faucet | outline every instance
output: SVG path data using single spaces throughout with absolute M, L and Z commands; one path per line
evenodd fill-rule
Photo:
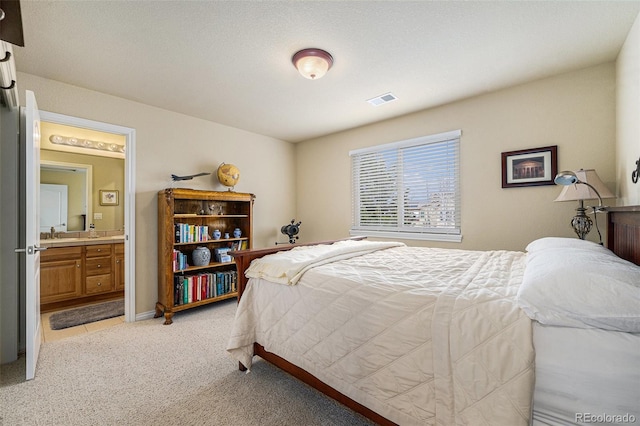
M 55 239 L 56 237 L 56 231 L 55 226 L 65 226 L 65 223 L 62 223 L 57 225 L 51 226 L 50 233 L 50 237 L 51 239 Z

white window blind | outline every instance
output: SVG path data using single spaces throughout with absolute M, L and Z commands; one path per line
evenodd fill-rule
M 351 151 L 352 173 L 352 207 L 353 217 L 351 234 L 414 239 L 427 239 L 449 241 L 461 241 L 460 219 L 459 162 L 459 149 L 461 130 L 449 132 Z

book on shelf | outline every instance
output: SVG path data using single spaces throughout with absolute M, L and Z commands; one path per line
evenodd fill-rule
M 175 243 L 180 243 L 203 242 L 210 240 L 208 232 L 208 225 L 193 225 L 185 223 L 175 223 Z
M 235 270 L 195 274 L 191 275 L 176 275 L 174 278 L 174 305 L 177 306 L 196 302 L 220 296 L 237 291 L 237 273 Z
M 183 253 L 178 250 L 174 249 L 173 252 L 172 265 L 173 263 L 173 270 L 174 272 L 178 271 L 183 270 L 189 267 L 189 265 L 187 259 L 187 255 Z
M 230 250 L 233 251 L 246 250 L 248 245 L 247 240 L 239 240 L 231 243 Z M 233 260 L 233 255 L 232 258 Z

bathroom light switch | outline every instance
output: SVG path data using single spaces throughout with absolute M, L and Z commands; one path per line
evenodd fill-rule
M 97 212 L 93 214 L 93 219 L 96 220 L 101 220 L 103 219 L 102 214 L 103 213 L 97 213 Z

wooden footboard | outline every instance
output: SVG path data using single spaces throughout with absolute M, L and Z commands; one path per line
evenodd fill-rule
M 263 346 L 254 342 L 254 355 L 259 356 L 265 360 L 326 395 L 331 398 L 380 425 L 389 426 L 398 425 L 385 418 L 377 413 L 355 401 L 329 386 L 301 368 L 276 355 L 265 350 Z

